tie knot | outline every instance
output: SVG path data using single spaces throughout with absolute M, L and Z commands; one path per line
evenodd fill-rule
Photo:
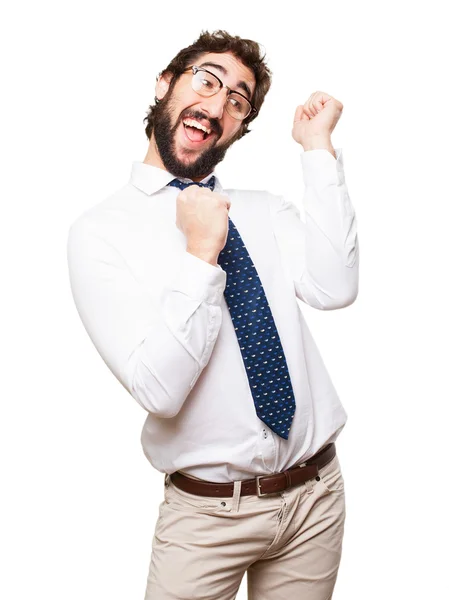
M 207 183 L 197 182 L 191 182 L 185 183 L 178 179 L 174 179 L 166 185 L 176 187 L 182 190 L 192 185 L 197 185 L 201 187 L 207 187 L 213 191 L 215 186 L 215 176 L 212 176 Z

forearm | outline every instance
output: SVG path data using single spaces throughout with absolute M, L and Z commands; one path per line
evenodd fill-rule
M 192 258 L 191 253 L 186 252 L 177 274 L 164 289 L 161 298 L 161 319 L 156 330 L 150 333 L 136 352 L 136 356 L 128 363 L 127 369 L 131 376 L 133 396 L 139 398 L 149 411 L 166 418 L 174 417 L 181 409 L 184 402 L 210 358 L 221 326 L 222 316 L 221 301 L 226 280 L 226 275 L 219 266 L 214 269 L 204 259 Z
M 358 251 L 357 224 L 354 208 L 350 200 L 345 182 L 341 153 L 336 161 L 321 149 L 315 148 L 316 152 L 304 152 L 301 157 L 303 168 L 305 191 L 303 202 L 304 216 L 302 220 L 298 206 L 280 196 L 272 204 L 272 212 L 275 235 L 284 259 L 289 267 L 295 286 L 297 297 L 313 307 L 324 310 L 329 310 L 346 306 L 355 300 L 358 288 Z

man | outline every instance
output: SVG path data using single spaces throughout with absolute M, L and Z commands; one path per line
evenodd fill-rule
M 145 599 L 233 600 L 245 571 L 248 576 L 248 598 L 262 600 L 301 598 L 324 600 L 332 596 L 340 561 L 345 517 L 344 483 L 334 443 L 346 423 L 346 415 L 301 313 L 297 298 L 321 311 L 342 308 L 354 302 L 358 289 L 358 246 L 355 213 L 346 189 L 341 149 L 333 150 L 330 136 L 342 112 L 342 103 L 324 92 L 316 92 L 295 112 L 292 136 L 305 149 L 301 157 L 305 187 L 303 222 L 295 205 L 268 192 L 224 189 L 214 170 L 230 146 L 249 131 L 248 126 L 259 111 L 271 82 L 270 72 L 259 52 L 259 44 L 222 32 L 203 32 L 195 43 L 181 51 L 156 80 L 156 102 L 147 115 L 148 152 L 143 162 L 134 162 L 129 184 L 79 217 L 70 230 L 68 244 L 69 269 L 74 300 L 88 334 L 111 371 L 148 414 L 142 432 L 143 451 L 153 466 L 164 474 L 164 496 L 156 526 Z M 299 173 L 281 173 L 288 180 Z

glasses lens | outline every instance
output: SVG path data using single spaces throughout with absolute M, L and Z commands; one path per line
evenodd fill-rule
M 217 79 L 212 75 L 204 71 L 200 70 L 192 77 L 192 86 L 194 90 L 201 95 L 205 96 L 209 96 L 217 93 L 220 88 L 220 85 Z
M 228 97 L 227 105 L 227 110 L 230 115 L 237 119 L 242 120 L 248 116 L 251 111 L 251 105 L 244 97 L 237 94 L 231 93 Z
M 199 70 L 192 76 L 192 87 L 194 91 L 203 96 L 210 96 L 216 94 L 220 89 L 220 84 L 217 78 L 213 75 L 205 71 Z M 234 93 L 232 93 L 227 97 L 226 110 L 233 118 L 240 120 L 244 119 L 251 113 L 251 105 L 244 97 Z

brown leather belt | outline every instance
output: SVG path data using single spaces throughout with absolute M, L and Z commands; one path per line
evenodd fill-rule
M 308 460 L 298 466 L 292 467 L 285 471 L 270 475 L 258 476 L 254 479 L 242 480 L 240 496 L 251 495 L 264 496 L 268 494 L 278 493 L 292 487 L 299 485 L 312 478 L 319 480 L 318 470 L 332 460 L 336 454 L 335 442 L 326 446 Z M 234 483 L 217 483 L 193 479 L 177 471 L 169 476 L 171 481 L 179 488 L 186 492 L 202 496 L 213 497 L 233 497 Z

